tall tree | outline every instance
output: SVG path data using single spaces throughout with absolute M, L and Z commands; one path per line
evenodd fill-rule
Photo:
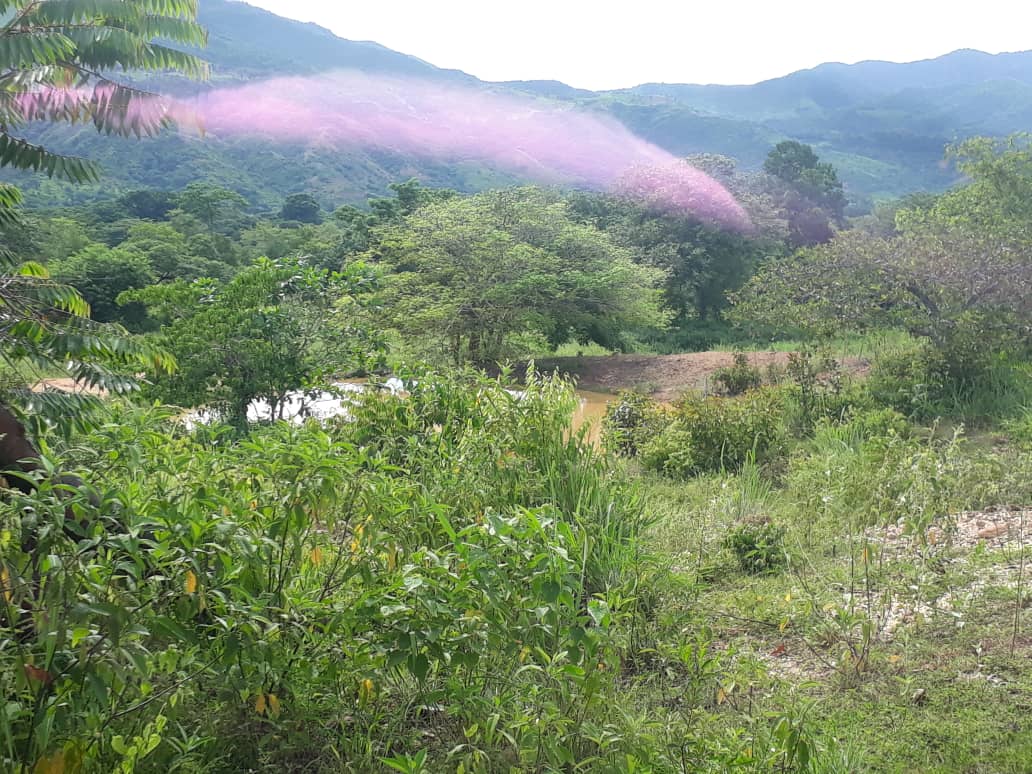
M 660 270 L 634 264 L 629 253 L 594 227 L 573 221 L 560 197 L 531 187 L 486 193 L 467 198 L 451 198 L 421 207 L 403 220 L 381 228 L 373 252 L 394 270 L 387 280 L 388 309 L 393 326 L 422 340 L 432 340 L 455 360 L 490 361 L 512 353 L 513 338 L 526 333 L 546 338 L 554 346 L 573 338 L 619 348 L 622 333 L 630 328 L 662 325 L 666 319 L 659 307 Z
M 830 239 L 833 232 L 831 225 L 843 223 L 847 200 L 843 186 L 833 165 L 821 161 L 811 146 L 795 141 L 784 141 L 777 144 L 770 152 L 764 164 L 764 171 L 784 185 L 782 206 L 788 213 L 794 247 L 821 243 Z
M 197 182 L 189 184 L 180 194 L 178 200 L 180 210 L 198 219 L 211 235 L 220 234 L 236 230 L 241 224 L 242 211 L 247 205 L 247 201 L 236 192 L 210 183 Z
M 315 197 L 307 193 L 295 193 L 286 198 L 279 214 L 281 220 L 310 224 L 319 224 L 322 220 L 322 209 Z
M 740 287 L 756 264 L 766 256 L 784 252 L 779 240 L 759 235 L 746 235 L 704 223 L 691 216 L 667 211 L 656 211 L 631 200 L 589 193 L 576 193 L 569 197 L 570 212 L 578 220 L 589 223 L 602 230 L 617 244 L 627 249 L 636 262 L 659 269 L 664 273 L 664 299 L 678 327 L 687 327 L 694 321 L 718 318 L 727 303 L 727 293 Z

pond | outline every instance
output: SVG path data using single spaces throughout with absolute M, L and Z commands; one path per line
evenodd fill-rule
M 248 408 L 248 421 L 258 423 L 278 419 L 299 423 L 308 418 L 323 419 L 348 415 L 346 393 L 357 393 L 369 388 L 365 380 L 352 380 L 335 383 L 334 387 L 346 395 L 328 392 L 305 393 L 297 392 L 289 394 L 277 417 L 273 417 L 271 405 L 263 400 L 254 401 Z M 600 423 L 609 401 L 615 399 L 612 394 L 582 390 L 575 390 L 580 402 L 571 422 L 574 431 L 589 425 L 588 438 L 595 443 L 600 437 Z M 184 420 L 187 427 L 211 422 L 215 418 L 212 412 L 202 409 L 188 413 Z M 381 384 L 393 393 L 398 395 L 405 390 L 401 379 L 391 378 Z

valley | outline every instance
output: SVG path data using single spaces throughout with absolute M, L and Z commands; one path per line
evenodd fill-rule
M 829 63 L 741 87 L 659 83 L 595 92 L 552 80 L 491 81 L 230 0 L 0 0 L 0 685 L 0 770 L 17 774 L 309 772 L 727 774 L 1026 774 L 1032 759 L 1032 137 L 1032 52 L 989 54 L 967 48 L 924 61 Z M 688 12 L 642 4 L 577 19 L 567 7 L 503 9 L 507 33 L 529 22 L 538 33 L 507 67 L 493 5 L 467 12 L 311 3 L 283 10 L 336 24 L 421 22 L 417 46 L 434 36 L 492 71 L 534 76 L 548 59 L 626 84 L 632 67 L 668 55 L 658 75 L 685 72 L 695 48 L 668 51 L 630 32 Z M 691 8 L 691 25 L 709 13 L 725 76 L 750 56 L 775 75 L 786 49 L 853 51 L 876 9 L 824 9 L 835 37 L 800 35 L 801 4 L 790 4 L 762 29 L 738 29 L 741 8 Z M 990 1 L 975 18 L 939 14 L 920 33 L 931 41 L 984 40 Z M 621 58 L 600 43 L 606 30 L 620 39 Z

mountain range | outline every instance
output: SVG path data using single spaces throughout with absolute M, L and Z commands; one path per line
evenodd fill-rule
M 935 59 L 901 64 L 873 60 L 850 65 L 831 63 L 752 85 L 735 86 L 652 83 L 615 91 L 590 92 L 555 81 L 484 82 L 464 72 L 446 69 L 371 42 L 345 40 L 318 26 L 289 20 L 236 0 L 201 0 L 199 17 L 209 32 L 209 46 L 201 53 L 213 66 L 213 79 L 203 86 L 167 76 L 144 84 L 177 94 L 286 76 L 352 69 L 375 75 L 414 77 L 429 83 L 529 96 L 615 117 L 636 134 L 674 154 L 717 153 L 735 157 L 745 168 L 757 168 L 775 143 L 790 137 L 813 145 L 823 159 L 836 164 L 856 212 L 868 208 L 873 201 L 919 190 L 941 190 L 956 181 L 955 173 L 941 162 L 946 144 L 974 135 L 1003 135 L 1032 128 L 1032 51 L 994 55 L 964 49 Z M 449 186 L 468 191 L 515 181 L 517 176 L 475 163 L 432 161 L 396 151 L 329 147 L 257 137 L 199 138 L 173 134 L 139 142 L 121 142 L 62 127 L 34 127 L 33 138 L 101 161 L 107 175 L 101 186 L 77 188 L 31 178 L 15 178 L 42 204 L 71 203 L 137 187 L 176 189 L 201 178 L 241 191 L 257 207 L 274 207 L 287 193 L 311 191 L 328 207 L 382 193 L 390 182 L 415 176 L 429 185 Z

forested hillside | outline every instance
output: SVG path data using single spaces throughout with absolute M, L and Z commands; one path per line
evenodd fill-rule
M 946 144 L 975 135 L 1005 135 L 1032 126 L 1032 52 L 992 56 L 974 51 L 959 51 L 936 60 L 903 64 L 866 62 L 855 65 L 829 64 L 750 86 L 644 85 L 621 91 L 594 93 L 553 82 L 486 84 L 464 73 L 444 69 L 373 43 L 344 40 L 317 26 L 290 21 L 233 0 L 202 0 L 199 15 L 211 34 L 205 56 L 213 65 L 213 79 L 203 87 L 178 77 L 151 76 L 145 83 L 179 95 L 290 75 L 305 76 L 343 69 L 492 93 L 520 94 L 617 118 L 636 134 L 675 154 L 718 153 L 735 158 L 746 168 L 758 168 L 774 143 L 793 138 L 814 145 L 823 157 L 838 166 L 855 213 L 869 210 L 873 201 L 919 190 L 941 190 L 957 180 L 956 172 L 940 163 Z M 73 189 L 28 178 L 17 182 L 37 193 L 34 204 L 67 204 L 143 187 L 177 189 L 198 180 L 234 187 L 256 207 L 273 206 L 288 194 L 307 190 L 329 206 L 382 194 L 389 183 L 414 175 L 427 184 L 470 192 L 519 179 L 521 174 L 488 165 L 479 159 L 443 165 L 404 148 L 389 150 L 317 141 L 270 142 L 268 136 L 209 136 L 203 144 L 173 135 L 118 149 L 118 158 L 89 131 L 41 128 L 35 136 L 50 145 L 101 160 L 107 171 L 106 186 Z

